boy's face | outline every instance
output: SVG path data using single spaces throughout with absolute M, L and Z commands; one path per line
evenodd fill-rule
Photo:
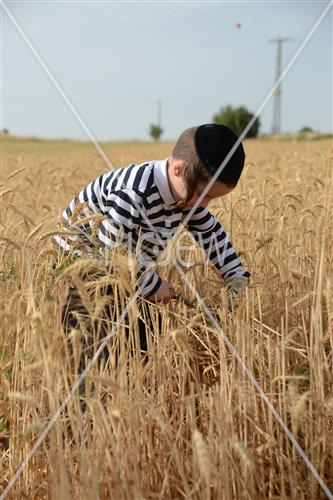
M 183 178 L 182 173 L 184 166 L 183 162 L 176 160 L 168 162 L 168 179 L 172 193 L 177 201 L 183 200 L 186 198 L 187 190 L 186 184 Z M 223 196 L 231 192 L 235 188 L 226 185 L 223 182 L 217 181 L 211 187 L 199 204 L 200 207 L 206 207 L 210 201 L 215 198 Z M 195 203 L 208 184 L 208 181 L 198 183 L 196 190 L 192 198 L 184 208 L 187 209 L 193 207 Z
M 223 182 L 217 181 L 211 187 L 200 202 L 199 205 L 201 207 L 206 207 L 212 199 L 224 196 L 230 193 L 234 188 L 226 185 Z M 205 189 L 209 182 L 202 182 L 197 185 L 196 190 L 193 196 L 185 208 L 192 208 L 198 199 Z

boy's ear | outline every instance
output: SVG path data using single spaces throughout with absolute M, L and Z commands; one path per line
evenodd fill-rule
M 184 161 L 175 159 L 173 164 L 172 166 L 173 174 L 177 177 L 181 177 L 182 175 L 183 170 L 185 166 L 185 165 Z

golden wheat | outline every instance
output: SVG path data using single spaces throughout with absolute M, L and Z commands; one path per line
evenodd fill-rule
M 323 492 L 227 348 L 222 337 L 198 307 L 191 311 L 180 300 L 165 306 L 149 305 L 156 336 L 149 337 L 148 360 L 145 364 L 138 353 L 131 353 L 122 328 L 118 331 L 122 352 L 116 364 L 112 345 L 109 367 L 94 366 L 86 379 L 86 412 L 82 413 L 76 393 L 13 488 L 11 498 L 139 499 L 204 498 L 228 500 L 262 498 L 303 499 L 324 498 Z M 243 177 L 235 192 L 212 205 L 253 277 L 243 302 L 231 317 L 226 311 L 226 294 L 216 271 L 205 264 L 199 251 L 181 252 L 184 270 L 275 406 L 329 487 L 333 489 L 333 380 L 332 376 L 333 322 L 333 241 L 331 144 L 328 140 L 304 143 L 257 141 L 246 141 L 247 161 Z M 135 268 L 120 251 L 111 254 L 110 270 L 88 259 L 65 262 L 52 243 L 60 213 L 78 191 L 107 168 L 92 148 L 65 150 L 42 150 L 5 155 L 2 170 L 1 270 L 0 397 L 1 488 L 4 488 L 75 380 L 82 347 L 80 339 L 84 332 L 75 329 L 67 340 L 61 328 L 61 314 L 70 281 L 75 283 L 92 317 L 97 320 L 103 303 L 90 299 L 93 285 L 97 296 L 105 283 L 113 283 L 123 306 L 134 289 Z M 118 166 L 168 155 L 172 144 L 134 144 L 104 146 L 113 164 Z M 173 266 L 161 269 L 161 274 L 192 302 L 195 298 Z M 80 272 L 97 273 L 99 278 L 84 284 L 80 279 Z M 139 312 L 135 306 L 130 314 L 133 325 Z M 159 311 L 162 317 L 161 333 L 157 335 Z

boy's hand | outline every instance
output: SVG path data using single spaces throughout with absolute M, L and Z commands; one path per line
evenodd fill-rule
M 225 283 L 228 295 L 228 308 L 229 312 L 233 312 L 237 308 L 239 300 L 238 295 L 242 294 L 246 287 L 248 282 L 248 278 L 240 276 L 232 276 L 226 280 Z
M 162 280 L 162 282 L 156 293 L 153 295 L 148 297 L 147 300 L 154 302 L 161 301 L 164 303 L 167 303 L 171 301 L 175 294 L 175 291 L 172 286 L 168 281 Z

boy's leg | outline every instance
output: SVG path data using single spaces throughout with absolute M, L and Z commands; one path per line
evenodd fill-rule
M 62 323 L 65 335 L 69 335 L 73 329 L 77 330 L 81 336 L 81 350 L 77 374 L 80 375 L 84 370 L 88 360 L 92 359 L 95 351 L 95 345 L 99 346 L 101 341 L 108 334 L 107 321 L 105 322 L 106 310 L 111 308 L 104 308 L 101 312 L 101 319 L 94 321 L 91 320 L 91 314 L 83 304 L 80 294 L 75 286 L 71 286 L 68 293 L 67 302 L 62 312 Z M 86 405 L 85 406 L 86 386 L 84 379 L 79 386 L 80 404 L 82 411 L 85 411 Z M 104 359 L 105 364 L 109 357 L 109 350 L 107 345 L 99 355 L 98 364 L 99 366 Z M 75 362 L 73 349 L 71 339 L 68 339 L 69 349 L 71 359 L 71 363 L 73 367 Z
M 69 335 L 74 328 L 79 331 L 81 335 L 81 344 L 82 350 L 79 363 L 78 374 L 82 373 L 86 366 L 88 360 L 92 359 L 95 352 L 106 337 L 110 335 L 114 329 L 114 335 L 108 340 L 107 344 L 99 355 L 98 362 L 99 367 L 103 361 L 105 366 L 108 363 L 111 349 L 114 357 L 114 365 L 117 366 L 119 355 L 119 347 L 122 343 L 118 336 L 124 335 L 127 340 L 130 336 L 131 327 L 127 314 L 123 320 L 121 327 L 117 327 L 116 322 L 120 320 L 117 316 L 117 308 L 119 316 L 122 314 L 122 307 L 115 307 L 114 300 L 114 292 L 112 284 L 103 286 L 97 293 L 96 285 L 89 291 L 90 299 L 96 303 L 102 300 L 106 302 L 98 314 L 98 319 L 92 321 L 91 314 L 83 304 L 79 291 L 74 285 L 70 287 L 66 304 L 62 312 L 62 323 L 65 334 Z M 142 346 L 145 351 L 146 347 L 145 327 L 144 323 L 140 320 L 139 330 L 140 332 L 140 345 L 142 337 Z M 83 381 L 79 388 L 81 396 L 85 396 L 85 385 Z M 69 347 L 73 363 L 74 361 L 74 355 L 71 343 L 69 340 Z M 85 276 L 81 276 L 84 282 Z
M 138 320 L 138 325 L 140 345 L 141 352 L 145 355 L 147 360 L 148 341 L 148 337 L 153 338 L 160 334 L 162 330 L 162 316 L 159 311 L 157 314 L 157 321 L 153 322 L 152 316 L 147 303 L 141 302 L 139 306 L 139 309 L 141 317 Z
M 106 297 L 110 298 L 100 312 L 100 316 L 98 320 L 92 321 L 90 313 L 83 304 L 80 294 L 75 286 L 71 286 L 68 295 L 67 303 L 62 312 L 62 323 L 66 335 L 70 334 L 72 328 L 77 330 L 82 334 L 82 352 L 80 358 L 78 370 L 78 374 L 82 373 L 86 366 L 87 361 L 93 357 L 95 350 L 95 346 L 99 346 L 103 339 L 111 333 L 116 320 L 117 321 L 114 303 L 114 291 L 112 285 L 108 284 L 99 291 L 97 298 L 93 293 L 97 293 L 95 287 L 90 295 L 93 300 L 102 300 Z M 157 321 L 154 323 L 147 303 L 140 301 L 138 303 L 140 315 L 138 319 L 139 347 L 142 355 L 147 361 L 148 336 L 154 337 L 160 333 L 162 325 L 162 316 L 158 312 Z M 127 340 L 136 331 L 131 327 L 128 315 L 126 315 L 123 321 L 124 325 L 122 329 L 116 328 L 115 338 L 109 340 L 100 355 L 98 361 L 99 367 L 104 360 L 104 364 L 108 364 L 111 346 L 114 356 L 114 366 L 117 366 L 119 355 L 119 346 L 121 343 L 118 337 L 121 329 Z M 86 407 L 85 403 L 86 389 L 85 380 L 79 385 L 80 403 L 81 409 L 84 411 Z M 74 362 L 74 356 L 71 341 L 69 341 L 70 354 Z M 121 315 L 121 306 L 118 311 Z M 82 280 L 86 278 L 83 275 Z

